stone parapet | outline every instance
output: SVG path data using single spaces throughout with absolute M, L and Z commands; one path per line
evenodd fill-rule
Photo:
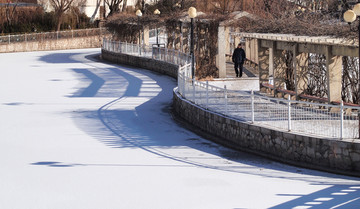
M 102 59 L 121 64 L 123 64 L 132 66 L 147 69 L 153 71 L 170 76 L 174 78 L 177 78 L 179 66 L 174 64 L 168 63 L 163 61 L 155 60 L 150 58 L 134 56 L 133 55 L 123 54 L 112 52 L 102 49 Z
M 6 44 L 0 44 L 0 53 L 22 52 L 35 51 L 39 51 L 62 50 L 70 49 L 89 48 L 97 48 L 101 47 L 102 37 L 98 36 L 90 36 L 86 37 L 78 37 L 54 40 L 32 41 L 23 42 Z
M 302 167 L 355 176 L 360 176 L 360 141 L 355 141 L 337 140 L 299 135 L 295 133 L 283 132 L 242 122 L 214 112 L 209 111 L 190 102 L 182 98 L 177 92 L 177 87 L 174 91 L 173 102 L 173 110 L 175 114 L 188 122 L 197 128 L 218 138 L 216 142 L 229 146 L 238 150 L 252 153 L 275 160 Z
M 293 132 L 284 132 L 239 121 L 221 114 L 207 110 L 184 99 L 178 93 L 175 87 L 173 94 L 173 112 L 179 117 L 183 119 L 196 128 L 213 136 L 212 140 L 235 149 L 256 154 L 268 158 L 293 165 L 336 173 L 360 177 L 360 140 L 354 140 L 350 141 L 344 140 L 337 140 L 297 134 Z M 116 63 L 124 64 L 147 69 L 171 76 L 175 78 L 177 77 L 178 66 L 173 64 L 147 58 L 115 53 L 104 50 L 102 50 L 102 58 Z

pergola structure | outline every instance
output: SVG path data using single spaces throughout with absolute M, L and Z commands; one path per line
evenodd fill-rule
M 286 67 L 283 56 L 284 51 L 293 51 L 293 61 L 295 84 L 295 89 L 296 95 L 301 94 L 305 89 L 307 85 L 307 80 L 303 76 L 307 74 L 308 66 L 308 57 L 310 53 L 326 55 L 326 62 L 328 89 L 327 88 L 328 98 L 328 102 L 337 101 L 341 101 L 342 69 L 342 56 L 359 57 L 358 46 L 354 40 L 349 40 L 327 37 L 313 37 L 278 34 L 239 33 L 233 32 L 229 34 L 236 40 L 245 39 L 246 45 L 246 52 L 249 59 L 257 64 L 259 71 L 259 83 L 261 91 L 265 91 L 264 84 L 269 84 L 269 74 L 273 75 L 275 88 L 284 88 L 284 75 Z M 221 77 L 225 75 L 226 68 L 219 67 Z M 222 57 L 225 57 L 225 54 L 218 54 Z M 224 35 L 219 32 L 219 36 Z M 219 48 L 224 46 L 219 46 Z

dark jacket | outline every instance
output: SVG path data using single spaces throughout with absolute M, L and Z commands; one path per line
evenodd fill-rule
M 234 51 L 234 52 L 232 56 L 232 61 L 236 63 L 244 63 L 244 62 L 246 59 L 246 55 L 244 49 L 240 48 L 236 48 Z

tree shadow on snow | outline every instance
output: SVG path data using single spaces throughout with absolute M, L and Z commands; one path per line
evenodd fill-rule
M 108 63 L 108 67 L 92 69 L 73 69 L 79 76 L 80 81 L 87 83 L 82 88 L 78 88 L 71 97 L 87 97 L 91 98 L 102 97 L 110 97 L 114 98 L 96 110 L 80 110 L 72 113 L 73 120 L 79 128 L 108 146 L 115 148 L 127 148 L 140 149 L 158 156 L 181 162 L 188 166 L 193 166 L 230 172 L 247 174 L 273 178 L 298 180 L 308 182 L 312 184 L 329 185 L 329 189 L 325 189 L 313 194 L 302 196 L 286 203 L 272 208 L 292 208 L 303 205 L 309 205 L 313 208 L 320 208 L 315 204 L 336 206 L 339 202 L 345 203 L 352 200 L 351 204 L 360 202 L 354 195 L 360 196 L 360 191 L 358 187 L 358 178 L 348 177 L 289 166 L 260 157 L 227 148 L 207 140 L 180 126 L 171 117 L 172 90 L 176 85 L 175 79 L 142 69 L 131 68 Z M 96 166 L 148 166 L 150 165 L 86 164 L 51 162 L 36 162 L 32 165 L 41 165 L 53 167 Z M 331 195 L 335 192 L 352 188 L 353 192 L 348 192 L 349 196 Z M 322 203 L 311 204 L 312 199 L 317 199 L 330 194 L 332 198 L 325 201 L 315 200 Z M 282 195 L 295 195 L 293 194 L 278 194 Z

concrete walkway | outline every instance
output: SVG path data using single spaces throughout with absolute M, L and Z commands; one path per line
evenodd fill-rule
M 237 78 L 235 72 L 234 68 L 234 64 L 231 62 L 227 62 L 226 65 L 227 70 L 226 73 L 226 78 L 224 79 L 225 78 L 214 79 L 214 81 L 208 82 L 212 85 L 223 88 L 226 84 L 227 89 L 234 90 L 238 90 L 249 91 L 253 90 L 255 91 L 259 91 L 259 79 L 257 74 L 256 76 L 256 72 L 255 69 L 254 69 L 249 66 L 244 66 L 243 76 L 241 78 Z
M 198 209 L 219 208 L 223 209 L 244 208 L 250 209 L 271 208 L 281 209 L 294 208 L 338 208 L 355 208 L 359 205 L 360 187 L 360 179 L 293 167 L 232 150 L 211 142 L 185 129 L 173 120 L 169 112 L 172 100 L 172 90 L 176 85 L 176 80 L 163 75 L 145 70 L 99 62 L 91 58 L 100 54 L 99 48 L 78 50 L 0 54 L 2 63 L 0 84 L 0 208 L 9 209 L 73 209 L 77 208 L 96 209 L 102 208 L 111 209 L 125 208 L 138 209 Z
M 254 68 L 253 68 L 248 65 L 244 65 L 244 67 L 243 76 L 240 78 L 236 78 L 236 76 L 234 68 L 234 64 L 231 62 L 227 62 L 226 65 L 226 76 L 227 78 L 244 79 L 249 79 L 258 80 L 258 76 Z

